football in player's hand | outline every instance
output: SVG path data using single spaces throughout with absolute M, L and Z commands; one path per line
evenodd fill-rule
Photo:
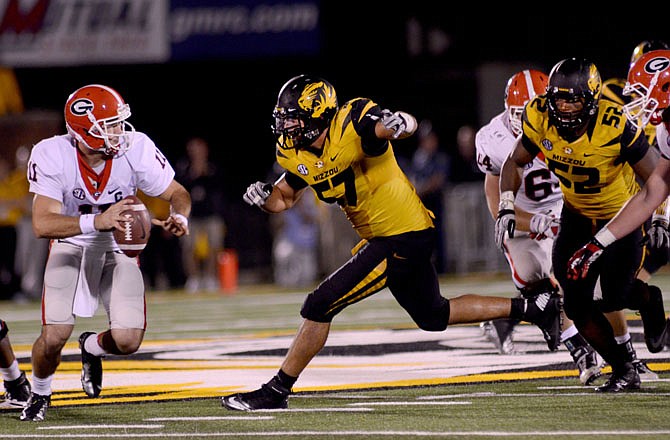
M 127 209 L 121 213 L 129 220 L 122 223 L 124 226 L 124 230 L 113 229 L 113 235 L 115 240 L 119 247 L 128 257 L 137 257 L 145 247 L 149 239 L 151 227 L 151 217 L 149 212 L 143 202 L 137 196 L 130 195 L 125 198 L 134 202 L 125 206 Z

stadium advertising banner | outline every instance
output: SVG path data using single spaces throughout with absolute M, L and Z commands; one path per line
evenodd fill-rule
M 261 0 L 172 0 L 171 15 L 171 43 L 173 60 L 218 58 L 218 59 L 246 57 L 294 55 L 317 55 L 320 49 L 319 19 L 320 7 L 319 0 L 295 0 L 291 1 Z
M 0 0 L 0 64 L 10 67 L 36 67 L 85 65 L 158 63 L 174 60 L 193 60 L 292 55 L 316 55 L 320 48 L 319 21 L 319 0 L 36 0 Z
M 161 62 L 169 58 L 169 43 L 166 37 L 167 15 L 169 8 L 168 0 L 0 0 L 0 63 L 13 67 L 61 66 L 87 64 L 115 64 Z

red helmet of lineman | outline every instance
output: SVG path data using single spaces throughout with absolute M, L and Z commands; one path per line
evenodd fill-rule
M 644 54 L 636 61 L 630 67 L 623 94 L 631 96 L 631 101 L 623 107 L 624 115 L 637 127 L 644 127 L 649 123 L 656 125 L 661 124 L 663 110 L 670 106 L 670 50 L 655 50 Z
M 540 71 L 531 69 L 526 69 L 515 74 L 508 80 L 505 91 L 505 107 L 507 111 L 512 132 L 516 136 L 520 135 L 522 130 L 522 123 L 521 118 L 525 104 L 535 96 L 545 92 L 548 82 L 548 78 L 546 74 Z
M 126 151 L 130 146 L 130 136 L 134 131 L 134 127 L 125 120 L 131 116 L 130 109 L 118 92 L 107 86 L 96 84 L 92 84 L 80 88 L 70 95 L 66 103 L 64 111 L 66 127 L 69 134 L 89 149 L 103 152 L 106 156 L 113 156 Z

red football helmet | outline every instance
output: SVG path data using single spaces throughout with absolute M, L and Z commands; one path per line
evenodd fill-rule
M 134 131 L 134 127 L 125 120 L 131 116 L 130 109 L 118 92 L 107 86 L 96 84 L 91 84 L 78 89 L 69 96 L 64 109 L 66 126 L 69 134 L 90 149 L 102 151 L 107 155 L 112 156 L 125 151 L 131 146 L 130 137 Z
M 531 69 L 526 69 L 515 74 L 508 80 L 505 91 L 505 107 L 507 111 L 511 128 L 514 135 L 517 136 L 521 134 L 522 128 L 521 118 L 525 104 L 538 94 L 543 94 L 546 90 L 548 82 L 548 78 L 546 74 L 540 71 Z
M 635 127 L 644 127 L 649 123 L 656 126 L 662 122 L 662 111 L 670 106 L 670 50 L 654 50 L 643 55 L 631 65 L 623 92 L 624 95 L 631 96 L 631 101 L 623 107 L 623 112 Z

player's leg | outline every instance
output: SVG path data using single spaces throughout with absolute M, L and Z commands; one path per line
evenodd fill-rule
M 32 347 L 32 392 L 30 400 L 21 415 L 20 419 L 26 421 L 41 421 L 45 419 L 47 409 L 50 404 L 52 391 L 51 386 L 54 375 L 61 360 L 61 350 L 71 335 L 74 328 L 75 318 L 73 312 L 74 297 L 80 272 L 83 252 L 81 247 L 61 242 L 52 242 L 45 270 L 44 283 L 44 293 L 42 297 L 43 323 L 41 333 Z
M 223 396 L 221 400 L 223 406 L 230 410 L 249 411 L 264 409 L 287 408 L 291 389 L 302 372 L 323 347 L 327 339 L 332 319 L 345 308 L 374 294 L 386 286 L 387 270 L 386 258 L 392 250 L 386 239 L 377 239 L 369 243 L 362 243 L 354 248 L 355 256 L 349 260 L 320 284 L 305 300 L 301 309 L 302 323 L 277 374 L 269 381 L 254 391 Z
M 102 359 L 106 354 L 123 355 L 132 354 L 138 350 L 142 342 L 146 325 L 146 308 L 144 296 L 144 286 L 141 273 L 136 258 L 131 258 L 119 253 L 108 252 L 106 256 L 102 279 L 100 286 L 103 304 L 109 317 L 110 328 L 100 333 L 88 331 L 82 333 L 79 337 L 79 344 L 81 352 L 82 368 L 81 379 L 83 391 L 90 397 L 96 397 L 101 393 L 103 376 Z
M 20 370 L 19 365 L 13 350 L 8 334 L 8 327 L 5 321 L 0 318 L 0 373 L 2 377 L 5 391 L 4 396 L 4 402 L 0 402 L 0 406 L 19 407 L 25 407 L 31 394 L 31 388 L 24 372 Z

